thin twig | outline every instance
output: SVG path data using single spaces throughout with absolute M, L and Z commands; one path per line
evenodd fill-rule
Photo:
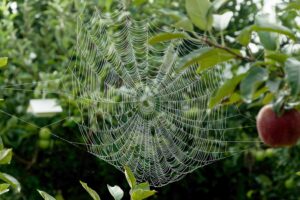
M 221 49 L 235 56 L 236 58 L 250 62 L 254 62 L 256 61 L 254 57 L 251 55 L 250 57 L 246 56 L 243 56 L 240 54 L 227 47 L 216 43 L 210 40 L 205 36 L 206 37 L 202 37 L 198 36 L 195 32 L 193 35 L 199 40 L 204 43 L 208 45 L 216 48 Z
M 237 53 L 231 49 L 225 46 L 223 46 L 219 44 L 215 43 L 211 41 L 207 38 L 202 38 L 201 40 L 206 44 L 213 47 L 221 49 L 235 56 L 236 56 L 236 58 L 250 62 L 254 62 L 255 60 L 254 58 L 246 56 L 242 56 L 241 54 Z

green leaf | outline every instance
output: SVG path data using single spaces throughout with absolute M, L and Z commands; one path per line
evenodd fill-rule
M 37 190 L 41 196 L 42 196 L 44 200 L 56 200 L 54 197 L 43 191 L 39 190 Z
M 6 57 L 1 57 L 0 60 L 0 68 L 6 66 L 8 61 L 8 58 Z
M 259 31 L 258 33 L 259 39 L 260 37 L 260 42 L 261 42 L 265 49 L 272 50 L 276 50 L 278 45 L 278 34 L 276 33 L 272 33 L 263 31 Z M 272 19 L 269 14 L 261 14 L 256 16 L 255 23 L 258 25 L 262 25 L 262 26 L 266 23 L 270 23 L 270 22 Z
M 235 90 L 235 89 L 237 86 L 246 75 L 247 74 L 242 74 L 240 75 L 234 76 L 233 78 L 228 80 L 224 83 L 223 84 L 217 91 L 214 96 L 210 99 L 209 103 L 209 107 L 210 109 L 214 107 L 222 100 L 226 97 L 230 96 Z
M 271 51 L 273 52 L 266 52 L 266 53 L 265 57 L 272 60 L 282 63 L 285 63 L 288 57 L 288 55 L 278 52 Z
M 128 183 L 131 188 L 135 187 L 137 183 L 136 179 L 133 173 L 129 167 L 127 166 L 123 167 L 125 168 L 125 175 Z
M 107 185 L 108 189 L 110 193 L 113 197 L 115 200 L 121 200 L 123 198 L 124 194 L 123 190 L 118 186 L 113 186 L 113 187 L 109 185 Z
M 0 151 L 0 164 L 10 164 L 12 157 L 12 149 L 4 149 Z
M 215 0 L 212 2 L 212 6 L 214 10 L 214 11 L 218 11 L 224 4 L 228 2 L 228 0 Z
M 81 181 L 80 182 L 82 186 L 89 194 L 93 199 L 94 200 L 100 200 L 100 198 L 96 191 L 90 188 L 90 186 L 89 188 L 87 184 Z
M 0 179 L 9 184 L 18 192 L 22 191 L 21 190 L 21 186 L 17 179 L 16 179 L 10 175 L 5 173 L 1 173 L 0 171 Z
M 249 43 L 251 39 L 252 32 L 254 31 L 258 32 L 262 31 L 276 33 L 283 34 L 294 40 L 296 40 L 295 34 L 289 29 L 288 28 L 278 24 L 275 24 L 267 22 L 261 22 L 258 24 L 252 25 L 247 27 L 242 30 L 237 38 L 237 41 L 241 44 L 245 46 L 247 46 Z
M 289 29 L 288 28 L 278 24 L 275 24 L 267 22 L 262 22 L 264 23 L 257 24 L 252 26 L 252 30 L 255 31 L 264 31 L 277 33 L 285 35 L 294 40 L 296 40 L 296 37 L 294 33 Z
M 179 64 L 178 67 L 179 71 L 183 70 L 192 65 L 196 63 L 198 63 L 199 66 L 196 73 L 200 73 L 202 71 L 221 63 L 232 59 L 236 56 L 222 49 L 209 47 L 205 47 L 194 51 L 191 53 L 185 56 L 181 59 Z M 239 50 L 232 49 L 232 51 L 238 54 L 239 54 Z
M 258 32 L 258 35 L 260 39 L 260 41 L 265 49 L 270 50 L 275 50 L 277 49 L 278 41 L 278 35 L 273 33 L 265 32 Z
M 236 38 L 238 42 L 244 46 L 246 46 L 250 43 L 251 39 L 252 30 L 252 26 L 251 26 L 244 28 L 240 33 L 237 38 Z
M 183 18 L 188 18 L 181 13 L 181 12 L 169 9 L 161 9 L 158 11 L 164 15 L 168 15 L 166 16 L 176 21 L 178 21 L 182 19 Z
M 212 25 L 212 12 L 210 12 L 211 6 L 211 4 L 209 0 L 186 0 L 186 9 L 189 17 L 195 26 L 196 26 L 200 29 L 206 31 L 211 29 Z
M 300 92 L 300 61 L 295 59 L 296 58 L 290 58 L 286 61 L 285 66 L 286 77 L 288 82 L 291 89 L 291 93 L 293 96 L 297 96 Z
M 251 102 L 254 94 L 256 90 L 260 85 L 263 81 L 267 80 L 268 76 L 268 72 L 265 68 L 259 67 L 252 67 L 247 74 L 247 76 L 241 81 L 240 88 L 240 92 L 243 99 L 247 102 Z
M 150 38 L 149 38 L 148 42 L 150 45 L 154 45 L 158 43 L 172 40 L 177 39 L 183 39 L 187 37 L 188 36 L 184 33 L 163 33 L 156 35 Z
M 290 2 L 285 9 L 288 10 L 295 9 L 296 10 L 300 10 L 300 2 L 299 1 L 297 2 Z
M 148 182 L 145 182 L 141 183 L 135 186 L 134 189 L 135 189 L 150 190 L 150 186 Z
M 1 195 L 9 191 L 9 187 L 10 185 L 5 183 L 4 184 L 0 184 L 0 195 Z
M 135 5 L 136 6 L 140 6 L 146 2 L 148 0 L 133 0 L 133 2 Z M 106 1 L 107 1 L 108 0 L 106 0 Z
M 216 48 L 214 48 L 209 51 L 203 54 L 202 56 L 198 57 L 199 58 L 198 62 L 199 66 L 197 70 L 197 73 L 199 73 L 204 70 L 208 69 L 208 68 L 216 66 L 216 65 L 230 60 L 235 58 L 236 56 L 222 49 Z M 231 49 L 231 51 L 237 54 L 240 54 L 239 50 L 233 49 Z
M 175 24 L 174 25 L 175 28 L 180 29 L 191 32 L 195 31 L 194 30 L 192 22 L 187 18 L 183 18 L 183 19 L 179 21 Z
M 137 189 L 132 191 L 131 192 L 131 199 L 134 200 L 142 200 L 154 195 L 157 192 L 154 190 L 147 190 Z
M 3 142 L 1 136 L 0 137 L 0 150 L 3 150 L 4 148 Z
M 296 175 L 300 176 L 300 171 L 295 173 L 297 174 Z
M 273 94 L 277 93 L 279 89 L 282 82 L 282 80 L 281 79 L 277 77 L 278 78 L 273 79 L 269 79 L 266 83 L 266 85 L 270 92 L 274 93 Z

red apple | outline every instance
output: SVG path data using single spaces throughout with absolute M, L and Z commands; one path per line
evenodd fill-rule
M 264 143 L 268 145 L 273 147 L 277 147 L 290 146 L 295 145 L 300 137 L 300 112 L 294 109 L 289 110 L 285 111 L 283 115 L 279 116 L 274 112 L 272 105 L 265 105 L 260 111 L 257 117 L 257 127 L 259 136 Z

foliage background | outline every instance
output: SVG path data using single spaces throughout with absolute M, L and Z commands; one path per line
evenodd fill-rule
M 53 136 L 47 140 L 41 138 L 39 129 L 32 125 L 23 122 L 20 118 L 40 126 L 46 125 L 67 117 L 70 113 L 66 112 L 52 119 L 38 119 L 26 114 L 29 99 L 43 97 L 42 87 L 51 90 L 61 87 L 57 82 L 51 81 L 46 85 L 32 84 L 31 91 L 25 91 L 21 84 L 40 80 L 53 80 L 63 75 L 70 59 L 75 41 L 76 18 L 83 8 L 81 1 L 57 0 L 42 1 L 36 0 L 25 0 L 9 1 L 3 0 L 0 4 L 0 57 L 9 57 L 9 63 L 7 67 L 1 70 L 0 82 L 2 87 L 0 97 L 6 101 L 0 102 L 0 134 L 6 146 L 14 149 L 13 163 L 9 166 L 2 167 L 1 171 L 5 171 L 15 176 L 22 183 L 22 190 L 20 194 L 12 191 L 0 198 L 5 199 L 41 199 L 35 189 L 41 189 L 57 196 L 62 196 L 66 199 L 88 199 L 87 195 L 79 184 L 79 180 L 85 181 L 106 199 L 109 195 L 105 184 L 117 184 L 128 190 L 123 174 L 104 162 L 89 154 L 82 148 L 75 147 Z M 193 196 L 197 198 L 210 199 L 299 199 L 300 177 L 295 174 L 299 169 L 300 156 L 299 145 L 293 148 L 277 149 L 270 149 L 258 143 L 246 151 L 234 156 L 197 170 L 180 181 L 158 189 L 158 194 L 152 199 L 189 199 Z M 234 0 L 225 3 L 219 10 L 220 14 L 229 10 L 235 12 L 229 26 L 224 32 L 226 46 L 243 49 L 242 45 L 229 39 L 236 38 L 240 30 L 254 23 L 255 16 L 262 8 L 262 2 L 249 0 L 242 1 Z M 155 17 L 160 18 L 163 24 L 174 24 L 182 17 L 187 16 L 184 1 L 158 0 L 149 1 L 141 0 L 134 0 L 130 9 L 134 16 L 138 18 Z M 78 135 L 78 129 L 73 121 L 78 119 L 78 112 L 72 102 L 68 102 L 65 95 L 46 94 L 47 97 L 55 97 L 59 98 L 63 106 L 70 103 L 71 119 L 59 124 L 49 126 L 51 132 L 63 138 L 70 139 Z M 239 107 L 240 112 L 252 119 L 254 119 L 268 92 L 264 90 L 257 98 L 247 104 L 241 99 L 236 102 Z M 296 21 L 299 17 L 299 9 L 290 9 L 277 15 L 283 25 L 291 29 L 294 33 L 299 32 L 299 25 Z M 255 128 L 245 128 L 236 130 L 232 140 L 257 140 L 257 133 Z M 86 8 L 92 13 L 95 6 L 101 10 L 112 11 L 116 6 L 112 1 L 96 0 L 86 2 Z M 256 45 L 258 49 L 255 55 L 256 61 L 271 62 L 265 59 L 267 48 L 257 40 Z M 300 57 L 295 44 L 292 48 L 292 52 L 286 53 L 283 41 L 274 51 L 290 56 Z M 248 62 L 238 60 L 230 62 L 232 73 L 250 66 Z M 232 126 L 239 126 L 249 123 L 241 120 L 230 122 Z M 274 62 L 269 65 L 263 64 L 266 69 L 282 64 Z M 15 89 L 21 89 L 21 93 L 3 87 L 14 85 Z M 212 35 L 219 39 L 220 32 L 212 31 Z M 6 114 L 2 111 L 14 113 L 17 117 Z M 195 29 L 199 32 L 203 34 L 202 30 Z

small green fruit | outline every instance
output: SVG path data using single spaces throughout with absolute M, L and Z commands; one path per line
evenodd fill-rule
M 293 178 L 290 178 L 286 180 L 284 184 L 286 185 L 284 186 L 288 189 L 291 189 L 295 187 L 296 185 L 296 184 Z
M 40 140 L 41 139 L 46 140 L 50 139 L 52 133 L 51 133 L 50 129 L 46 128 L 42 128 L 39 133 Z
M 256 161 L 263 161 L 265 159 L 265 155 L 266 156 L 264 151 L 260 150 L 258 151 L 256 151 L 255 155 Z
M 274 149 L 270 148 L 269 148 L 265 151 L 266 157 L 271 158 L 275 155 L 275 153 Z
M 38 141 L 38 145 L 41 149 L 45 150 L 49 148 L 50 144 L 50 142 L 51 141 L 42 139 Z

